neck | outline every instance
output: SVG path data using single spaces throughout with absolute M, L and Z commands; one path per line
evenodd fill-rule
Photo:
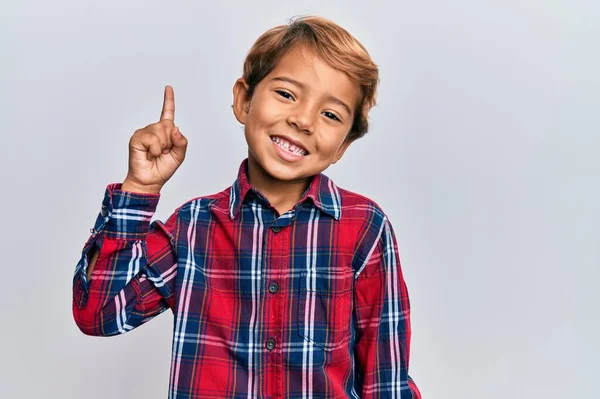
M 312 177 L 302 179 L 298 180 L 288 181 L 279 180 L 268 174 L 249 152 L 248 159 L 248 168 L 247 173 L 248 181 L 253 187 L 259 191 L 268 199 L 270 204 L 281 214 L 292 208 L 301 198 L 303 194 L 310 184 Z

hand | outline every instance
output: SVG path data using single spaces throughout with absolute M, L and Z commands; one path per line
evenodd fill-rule
M 159 122 L 151 124 L 141 129 L 135 131 L 129 142 L 129 167 L 127 175 L 120 190 L 145 193 L 159 193 L 163 185 L 169 180 L 185 159 L 185 155 L 188 143 L 187 139 L 180 133 L 179 128 L 174 125 L 175 102 L 173 88 L 166 85 L 164 95 L 163 106 Z

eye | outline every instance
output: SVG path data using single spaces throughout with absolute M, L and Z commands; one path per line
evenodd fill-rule
M 334 114 L 330 112 L 327 111 L 323 113 L 327 118 L 338 121 L 342 121 Z
M 292 95 L 289 93 L 285 91 L 281 90 L 275 90 L 275 92 L 279 94 L 281 96 L 287 99 L 293 100 L 294 99 Z

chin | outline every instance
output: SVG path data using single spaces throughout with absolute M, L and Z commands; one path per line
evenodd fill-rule
M 296 180 L 302 177 L 298 166 L 290 164 L 288 165 L 275 161 L 268 161 L 266 165 L 261 165 L 266 172 L 272 177 L 279 180 L 288 181 Z

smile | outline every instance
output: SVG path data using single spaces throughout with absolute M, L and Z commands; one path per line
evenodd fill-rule
M 274 136 L 270 138 L 274 143 L 282 149 L 296 155 L 301 156 L 306 156 L 309 152 L 305 150 L 304 149 L 297 146 L 280 137 L 276 136 Z

